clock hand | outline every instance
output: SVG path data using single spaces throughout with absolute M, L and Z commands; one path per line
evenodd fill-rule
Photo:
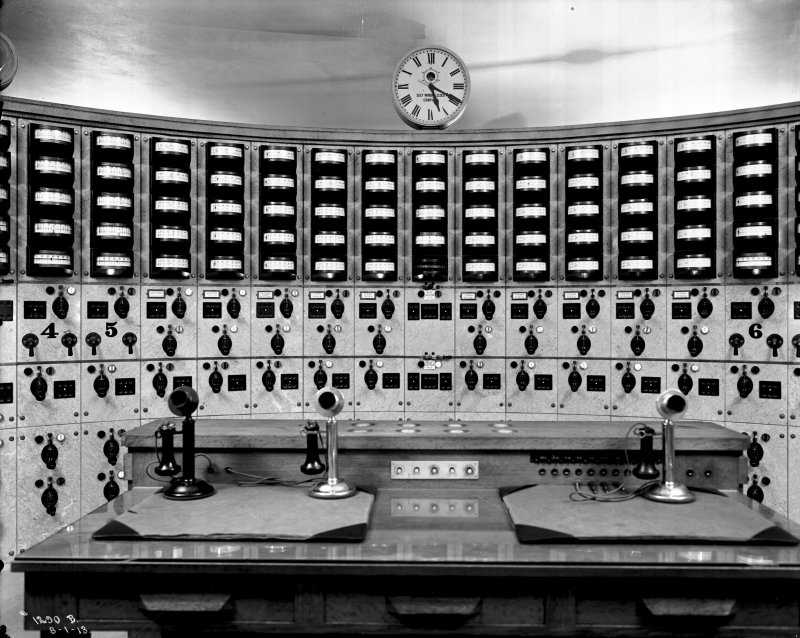
M 461 101 L 453 95 L 442 90 L 432 84 L 429 84 L 429 87 L 432 92 L 435 91 L 433 90 L 437 91 L 446 97 L 459 102 Z
M 437 111 L 441 111 L 438 99 L 432 89 L 433 89 L 432 85 L 428 85 L 431 89 L 430 93 L 431 91 L 432 100 L 436 107 L 437 107 Z

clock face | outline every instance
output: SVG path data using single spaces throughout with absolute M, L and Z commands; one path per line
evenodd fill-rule
M 454 52 L 442 47 L 425 47 L 413 51 L 406 55 L 397 67 L 392 80 L 392 92 L 394 106 L 401 118 L 414 128 L 445 128 L 457 120 L 465 110 L 470 91 L 470 81 L 468 71 L 462 60 Z

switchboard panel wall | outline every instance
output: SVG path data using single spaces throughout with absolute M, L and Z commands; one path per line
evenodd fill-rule
M 313 394 L 328 383 L 346 396 L 345 418 L 413 421 L 653 420 L 656 395 L 673 386 L 689 397 L 688 418 L 716 421 L 750 436 L 748 494 L 798 519 L 800 389 L 800 106 L 792 105 L 690 118 L 543 130 L 416 133 L 277 129 L 153 118 L 9 99 L 0 128 L 0 554 L 10 557 L 127 488 L 121 433 L 147 420 L 167 416 L 166 397 L 175 386 L 192 385 L 201 395 L 200 418 L 206 415 L 277 420 L 315 418 Z

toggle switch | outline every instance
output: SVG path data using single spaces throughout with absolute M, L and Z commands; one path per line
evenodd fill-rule
M 711 315 L 713 310 L 713 306 L 712 302 L 708 298 L 706 293 L 704 291 L 702 299 L 698 302 L 697 311 L 700 316 L 705 319 Z
M 321 389 L 326 386 L 327 380 L 327 375 L 323 368 L 322 362 L 323 361 L 319 360 L 319 366 L 317 370 L 313 376 L 313 381 L 317 389 Z
M 757 440 L 757 432 L 753 432 L 752 439 L 747 449 L 746 453 L 751 467 L 758 467 L 764 455 L 764 449 Z
M 533 312 L 537 319 L 543 319 L 546 314 L 547 310 L 547 304 L 543 300 L 540 293 L 538 298 L 533 305 Z
M 109 437 L 104 444 L 103 449 L 103 453 L 110 465 L 116 465 L 120 452 L 120 445 L 114 434 L 113 429 L 111 429 Z
M 465 375 L 465 382 L 469 391 L 474 391 L 477 385 L 478 381 L 478 374 L 474 371 L 473 367 L 473 363 L 474 362 L 470 361 L 469 368 Z
M 778 349 L 782 346 L 784 342 L 783 338 L 779 335 L 773 333 L 768 336 L 766 340 L 766 345 L 772 349 L 772 357 L 779 357 Z
M 758 479 L 757 475 L 754 475 L 752 484 L 751 484 L 746 493 L 748 497 L 757 502 L 762 503 L 764 499 L 765 495 L 761 487 L 757 483 Z
M 588 316 L 593 319 L 596 318 L 600 311 L 600 307 L 599 303 L 595 298 L 594 294 L 594 290 L 592 290 L 590 298 L 586 305 L 586 311 Z
M 369 390 L 374 390 L 377 384 L 378 380 L 378 375 L 373 368 L 373 363 L 371 359 L 369 362 L 369 367 L 364 376 L 365 383 Z
M 484 316 L 487 320 L 491 320 L 496 312 L 496 307 L 493 301 L 490 296 L 490 291 L 487 291 L 487 296 L 482 305 L 481 309 Z
M 774 302 L 772 300 L 768 295 L 769 294 L 765 291 L 763 297 L 759 301 L 757 308 L 760 315 L 764 320 L 771 317 L 774 312 L 775 308 Z
M 800 334 L 795 334 L 797 335 L 794 335 L 791 342 L 793 346 L 794 346 L 796 350 L 796 354 L 795 355 L 796 357 L 800 357 Z
M 68 356 L 73 356 L 74 353 L 73 350 L 78 341 L 76 335 L 70 332 L 67 332 L 62 335 L 61 342 L 64 347 L 67 348 L 67 352 Z
M 181 294 L 179 290 L 176 298 L 173 302 L 171 307 L 173 313 L 177 318 L 181 319 L 185 316 L 187 309 L 187 305 Z
M 43 447 L 40 455 L 42 460 L 47 468 L 47 469 L 52 470 L 56 468 L 58 458 L 59 454 L 58 450 L 53 443 L 53 435 L 49 432 L 47 436 L 49 442 Z
M 37 401 L 44 401 L 47 394 L 48 385 L 41 372 L 41 368 L 38 368 L 37 375 L 31 382 L 30 389 L 32 394 Z
M 693 357 L 697 357 L 702 351 L 704 346 L 703 341 L 699 338 L 697 334 L 697 330 L 696 325 L 693 330 L 693 334 L 688 341 L 687 346 L 689 354 Z
M 59 291 L 58 295 L 53 301 L 52 305 L 52 309 L 57 318 L 64 320 L 67 316 L 69 309 L 69 303 L 67 299 L 63 296 L 63 291 Z
M 385 319 L 391 319 L 395 311 L 395 305 L 389 295 L 389 290 L 387 290 L 387 295 L 385 299 L 381 305 L 381 311 Z
M 589 351 L 591 347 L 591 342 L 590 338 L 586 334 L 586 329 L 584 325 L 582 328 L 581 334 L 577 340 L 577 349 L 581 355 L 586 355 Z
M 130 305 L 127 299 L 122 292 L 117 299 L 114 304 L 114 310 L 119 318 L 124 319 L 128 316 L 130 309 Z
M 329 323 L 328 325 L 327 332 L 323 338 L 322 343 L 323 350 L 328 354 L 333 354 L 336 344 L 335 337 L 331 334 L 331 327 Z
M 100 365 L 100 370 L 93 383 L 94 390 L 99 398 L 104 398 L 107 396 L 110 386 L 109 380 L 105 373 L 103 365 Z
M 169 325 L 167 334 L 162 341 L 162 348 L 167 356 L 172 357 L 175 355 L 177 347 L 177 342 L 176 338 L 172 335 L 172 327 Z
M 640 311 L 642 315 L 643 319 L 647 320 L 651 319 L 654 313 L 655 309 L 654 303 L 650 297 L 648 291 L 646 291 L 645 296 L 640 305 Z
M 98 333 L 94 332 L 90 332 L 85 338 L 85 342 L 91 349 L 91 355 L 97 355 L 97 348 L 101 342 L 101 337 Z
M 285 294 L 283 299 L 279 305 L 279 310 L 283 317 L 287 319 L 291 317 L 293 310 L 293 304 L 291 300 L 288 295 L 288 289 L 285 289 Z
M 681 392 L 685 395 L 689 394 L 693 387 L 693 380 L 691 376 L 687 374 L 685 365 L 684 367 L 684 371 L 678 379 L 677 385 Z
M 747 374 L 747 366 L 743 366 L 742 370 L 742 374 L 737 382 L 737 390 L 741 398 L 747 398 L 751 393 L 753 389 L 753 382 L 751 378 Z
M 331 304 L 331 312 L 336 319 L 341 319 L 343 315 L 345 309 L 344 304 L 339 295 L 338 288 L 336 292 L 336 297 Z
M 484 353 L 487 346 L 487 339 L 483 335 L 481 331 L 481 326 L 478 326 L 478 333 L 474 339 L 473 344 L 476 354 L 481 355 Z
M 218 370 L 216 363 L 212 372 L 209 376 L 209 384 L 213 393 L 217 394 L 220 393 L 223 383 L 223 379 L 222 375 Z
M 520 370 L 516 376 L 516 383 L 520 391 L 525 391 L 530 383 L 530 376 L 524 368 L 522 361 L 521 364 Z
M 227 304 L 227 311 L 230 317 L 236 319 L 239 317 L 242 308 L 240 303 L 237 297 L 234 294 L 230 299 Z
M 630 394 L 636 386 L 636 379 L 634 375 L 630 372 L 630 365 L 628 362 L 626 371 L 622 377 L 621 382 L 623 389 L 626 394 Z
M 103 491 L 104 496 L 108 502 L 119 496 L 120 492 L 120 488 L 118 483 L 114 479 L 114 473 L 110 471 L 108 480 L 104 486 Z
M 573 369 L 568 376 L 568 384 L 572 392 L 577 392 L 582 384 L 582 376 L 578 371 L 575 363 L 573 363 Z
M 168 380 L 165 374 L 163 373 L 161 364 L 159 364 L 159 371 L 154 375 L 152 383 L 153 387 L 156 392 L 158 397 L 163 398 L 166 393 L 166 389 L 168 384 Z
M 383 336 L 380 324 L 377 328 L 377 333 L 373 339 L 373 346 L 377 354 L 383 354 L 386 346 L 386 338 Z
M 276 380 L 276 376 L 271 367 L 271 362 L 268 361 L 266 369 L 262 376 L 262 383 L 264 387 L 267 392 L 272 392 L 275 386 Z
M 232 346 L 232 341 L 228 333 L 227 326 L 223 324 L 223 332 L 218 341 L 218 348 L 222 355 L 226 356 L 230 353 Z
M 635 336 L 631 340 L 630 344 L 632 352 L 636 356 L 640 356 L 645 349 L 645 343 L 644 339 L 640 336 L 640 329 L 637 325 Z
M 128 350 L 128 354 L 133 355 L 134 353 L 133 347 L 137 343 L 138 339 L 136 335 L 132 332 L 128 332 L 123 335 L 122 340 L 123 345 L 127 346 Z
M 47 514 L 54 517 L 56 514 L 56 505 L 58 501 L 58 494 L 52 484 L 52 478 L 48 478 L 48 487 L 43 492 L 41 498 L 41 504 L 45 507 Z
M 276 323 L 276 329 L 274 334 L 270 341 L 270 345 L 273 351 L 277 355 L 281 355 L 285 346 L 285 340 L 281 334 L 280 330 L 280 326 Z
M 28 349 L 28 356 L 33 357 L 34 355 L 34 348 L 39 345 L 39 341 L 38 336 L 32 333 L 27 333 L 29 334 L 24 335 L 21 342 L 23 346 Z
M 735 333 L 729 336 L 729 343 L 733 349 L 733 355 L 736 356 L 739 354 L 739 350 L 744 344 L 745 341 L 744 336 L 738 333 Z
M 526 337 L 524 341 L 524 346 L 526 351 L 529 355 L 533 355 L 537 351 L 539 344 L 538 340 L 533 333 L 533 328 L 532 324 L 529 328 L 529 333 Z

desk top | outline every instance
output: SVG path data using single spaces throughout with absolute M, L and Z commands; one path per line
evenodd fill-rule
M 93 531 L 152 494 L 155 488 L 134 488 L 25 552 L 12 563 L 12 571 L 45 572 L 194 572 L 291 573 L 362 574 L 367 573 L 453 575 L 480 572 L 506 575 L 618 576 L 660 573 L 693 577 L 722 576 L 749 578 L 757 574 L 792 579 L 800 579 L 800 547 L 713 545 L 608 544 L 522 545 L 518 540 L 496 489 L 399 490 L 387 489 L 378 491 L 367 536 L 363 543 L 258 542 L 145 540 L 104 542 L 91 539 Z M 800 534 L 800 526 L 740 494 L 728 494 L 796 536 Z M 664 505 L 679 514 L 680 505 Z

